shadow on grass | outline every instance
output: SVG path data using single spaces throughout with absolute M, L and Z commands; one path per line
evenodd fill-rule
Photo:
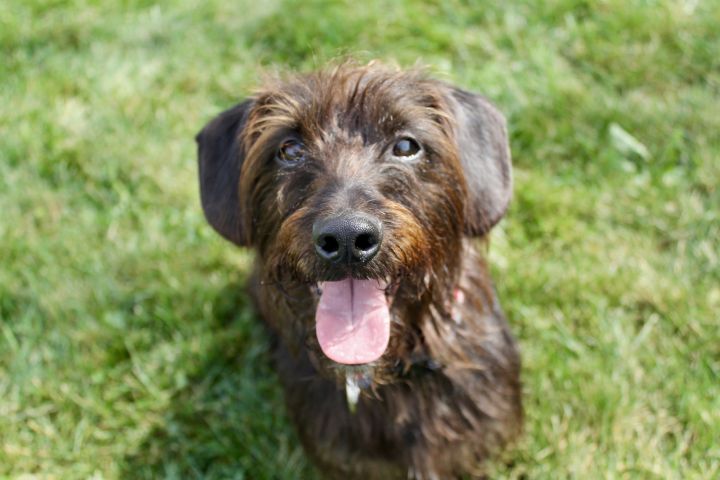
M 207 327 L 215 329 L 213 340 L 200 356 L 203 360 L 193 375 L 168 403 L 168 407 L 155 422 L 157 426 L 148 433 L 140 445 L 125 458 L 122 478 L 131 479 L 149 478 L 288 479 L 314 477 L 287 419 L 278 380 L 270 367 L 267 334 L 253 312 L 245 295 L 244 280 L 230 283 L 218 294 L 214 303 L 215 323 Z

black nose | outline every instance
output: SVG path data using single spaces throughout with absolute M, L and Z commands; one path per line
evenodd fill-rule
M 351 215 L 333 217 L 317 220 L 313 226 L 313 238 L 316 252 L 322 259 L 332 263 L 341 264 L 364 264 L 370 261 L 378 252 L 382 239 L 382 226 L 378 219 L 370 216 L 360 215 Z

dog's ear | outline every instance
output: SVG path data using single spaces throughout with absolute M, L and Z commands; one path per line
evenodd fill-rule
M 238 245 L 246 245 L 246 234 L 243 224 L 243 216 L 239 199 L 240 174 L 245 154 L 239 139 L 253 101 L 248 100 L 222 113 L 212 120 L 197 134 L 200 192 L 202 207 L 207 220 L 214 229 L 227 239 Z
M 466 208 L 465 233 L 471 236 L 480 236 L 485 234 L 504 216 L 512 195 L 512 184 L 511 161 L 505 118 L 486 98 L 454 87 L 448 87 L 450 91 L 448 96 L 456 123 L 456 141 L 468 188 L 468 203 Z

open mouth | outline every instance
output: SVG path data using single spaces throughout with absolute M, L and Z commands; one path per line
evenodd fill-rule
M 318 284 L 319 299 L 316 312 L 316 333 L 319 344 L 324 354 L 337 363 L 351 365 L 370 363 L 381 357 L 387 348 L 390 335 L 390 309 L 393 287 L 383 280 L 373 279 L 360 280 L 350 277 L 341 280 L 322 282 Z

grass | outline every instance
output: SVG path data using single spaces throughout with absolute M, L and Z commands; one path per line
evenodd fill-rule
M 720 3 L 711 1 L 607 0 L 515 0 L 478 7 L 470 1 L 306 2 L 142 1 L 11 0 L 0 5 L 0 324 L 0 478 L 205 478 L 288 479 L 314 476 L 286 419 L 280 391 L 267 362 L 262 332 L 249 309 L 242 286 L 252 257 L 224 242 L 204 223 L 198 201 L 193 134 L 214 114 L 244 97 L 266 71 L 310 70 L 341 54 L 431 65 L 438 76 L 489 95 L 509 116 L 516 175 L 516 196 L 508 218 L 495 230 L 490 254 L 500 295 L 523 350 L 527 421 L 524 439 L 494 471 L 497 478 L 718 478 L 720 474 L 720 134 Z

